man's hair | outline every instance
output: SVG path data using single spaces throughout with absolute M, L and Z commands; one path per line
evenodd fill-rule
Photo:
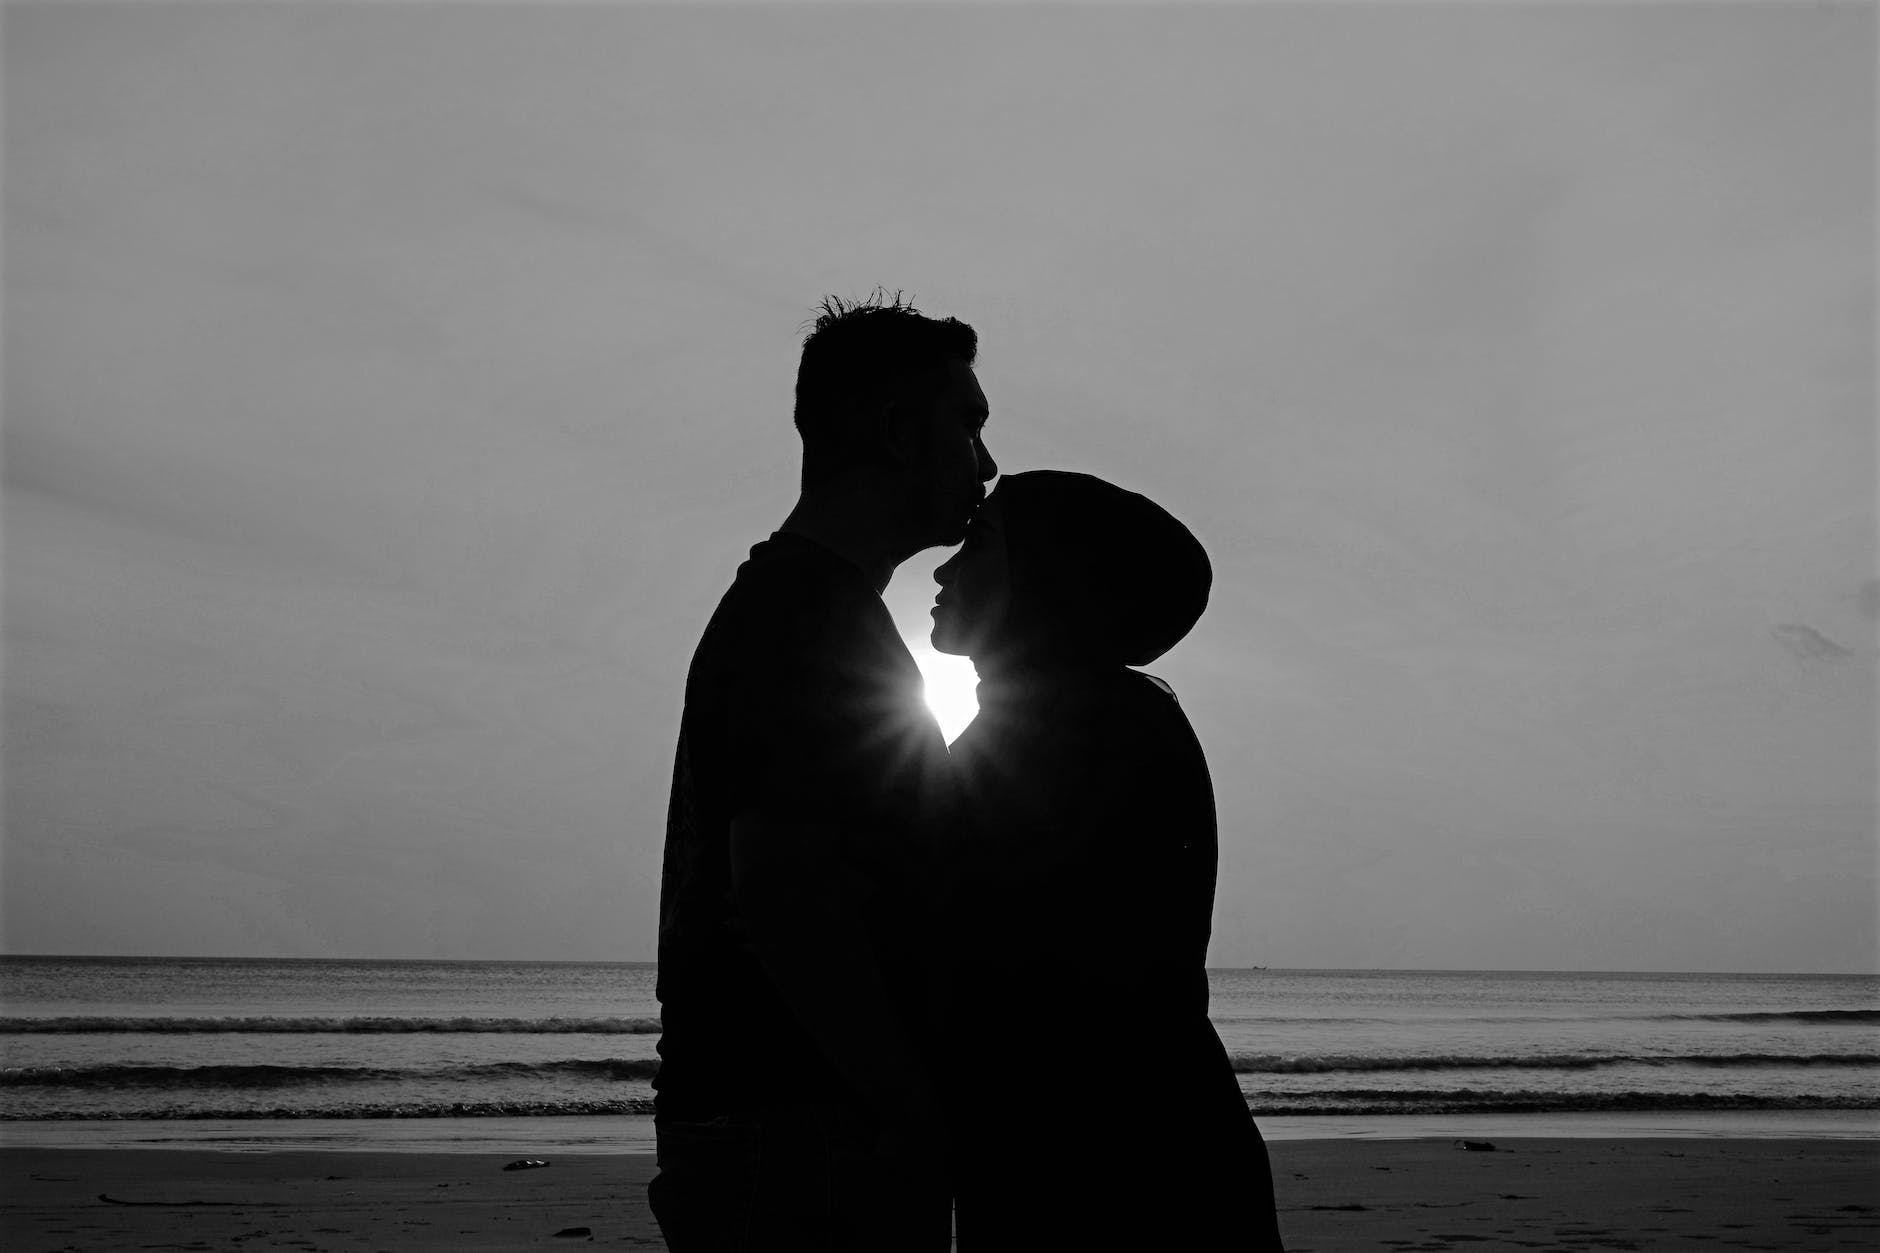
M 795 388 L 795 424 L 804 444 L 804 483 L 825 482 L 866 459 L 873 444 L 869 433 L 855 425 L 875 412 L 875 402 L 907 394 L 910 389 L 934 392 L 944 385 L 941 376 L 951 360 L 971 366 L 976 359 L 977 337 L 972 327 L 954 318 L 936 319 L 925 316 L 897 290 L 891 294 L 879 287 L 861 301 L 826 297 L 804 342 Z

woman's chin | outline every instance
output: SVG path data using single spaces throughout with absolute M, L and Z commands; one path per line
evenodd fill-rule
M 930 612 L 933 622 L 929 637 L 929 643 L 935 652 L 957 656 L 964 656 L 963 636 L 955 615 L 937 605 Z

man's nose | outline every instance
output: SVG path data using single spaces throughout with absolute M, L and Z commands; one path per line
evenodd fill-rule
M 936 583 L 943 587 L 950 585 L 952 578 L 953 568 L 957 560 L 957 555 L 936 567 L 933 574 Z
M 997 464 L 983 442 L 977 442 L 977 451 L 980 482 L 988 482 L 998 475 Z

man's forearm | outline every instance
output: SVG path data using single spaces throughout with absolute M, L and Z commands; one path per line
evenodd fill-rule
M 734 894 L 758 960 L 786 1003 L 841 1076 L 884 1117 L 901 1117 L 932 1102 L 931 1083 L 892 1005 L 860 911 L 861 886 L 836 856 L 837 832 L 831 827 L 740 818 L 732 826 L 732 877 Z

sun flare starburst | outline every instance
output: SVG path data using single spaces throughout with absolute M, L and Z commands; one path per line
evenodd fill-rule
M 969 659 L 938 653 L 929 648 L 914 649 L 914 657 L 924 679 L 924 699 L 949 743 L 955 740 L 976 715 L 978 708 L 975 692 L 977 675 Z

